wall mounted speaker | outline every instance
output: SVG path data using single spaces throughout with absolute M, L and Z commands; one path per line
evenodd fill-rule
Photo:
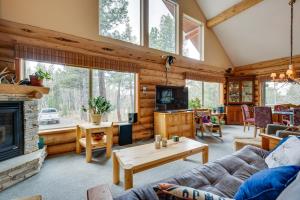
M 137 117 L 138 119 L 137 113 L 129 113 L 128 116 L 128 122 L 131 123 L 136 123 L 137 121 Z

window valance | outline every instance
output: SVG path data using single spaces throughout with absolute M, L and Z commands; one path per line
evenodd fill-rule
M 138 72 L 139 70 L 137 64 L 128 62 L 111 59 L 99 56 L 85 55 L 85 54 L 67 51 L 48 48 L 34 46 L 19 44 L 15 45 L 15 57 L 30 60 L 59 64 L 76 66 L 83 67 L 93 68 L 97 68 L 105 70 L 109 70 L 127 72 Z
M 185 75 L 186 79 L 199 81 L 212 82 L 225 83 L 226 81 L 225 77 L 219 76 L 215 76 L 206 74 L 196 73 L 186 72 Z

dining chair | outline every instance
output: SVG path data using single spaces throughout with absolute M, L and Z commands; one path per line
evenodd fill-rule
M 289 110 L 291 105 L 289 104 L 279 104 L 274 106 L 274 111 L 284 111 Z M 281 115 L 281 120 L 283 124 L 289 126 L 290 124 L 290 116 L 288 115 Z
M 254 118 L 251 118 L 251 117 L 248 105 L 242 105 L 241 107 L 242 111 L 242 114 L 244 126 L 244 133 L 246 130 L 246 126 L 248 126 L 248 132 L 250 128 L 250 125 L 254 125 Z
M 268 124 L 272 124 L 273 123 L 272 116 L 272 111 L 271 107 L 266 107 L 260 106 L 262 107 L 254 107 L 254 137 L 256 137 L 257 133 L 257 129 L 260 129 L 260 132 L 265 132 L 265 130 Z

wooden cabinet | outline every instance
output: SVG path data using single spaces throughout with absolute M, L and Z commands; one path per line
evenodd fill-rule
M 232 125 L 238 125 L 243 124 L 243 120 L 242 115 L 241 106 L 239 105 L 231 105 L 226 107 L 227 111 L 227 124 Z
M 182 136 L 186 137 L 193 138 L 195 134 L 194 121 L 194 113 L 191 111 L 182 111 L 178 112 L 155 112 L 154 115 L 154 133 L 162 135 L 162 137 L 171 138 L 176 135 L 177 136 Z
M 226 95 L 227 93 L 226 101 L 227 123 L 229 125 L 242 125 L 243 123 L 243 119 L 242 114 L 241 105 L 246 104 L 250 107 L 255 104 L 254 103 L 254 77 L 252 76 L 247 76 L 243 77 L 228 77 L 227 80 L 227 90 Z
M 253 104 L 254 102 L 254 77 L 229 77 L 227 80 L 227 103 L 228 105 L 237 104 Z

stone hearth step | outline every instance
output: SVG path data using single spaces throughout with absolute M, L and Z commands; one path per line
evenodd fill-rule
M 46 147 L 44 147 L 44 148 L 34 152 L 7 160 L 0 163 L 0 191 L 2 191 L 7 188 L 19 182 L 36 174 L 40 171 L 42 164 L 44 160 L 47 155 L 46 151 Z

